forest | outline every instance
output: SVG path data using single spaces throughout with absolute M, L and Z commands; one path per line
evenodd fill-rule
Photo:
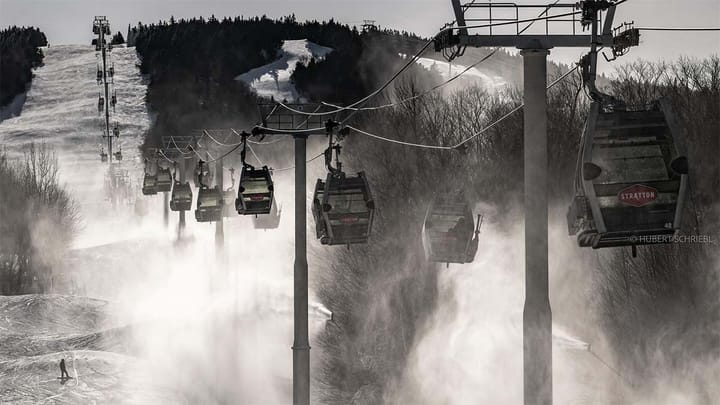
M 245 127 L 256 121 L 255 106 L 256 100 L 245 84 L 233 79 L 238 75 L 275 59 L 284 39 L 307 39 L 321 45 L 333 48 L 341 55 L 354 54 L 359 47 L 359 33 L 355 30 L 332 21 L 324 22 L 297 22 L 293 15 L 276 21 L 265 17 L 224 19 L 208 18 L 179 19 L 147 25 L 141 23 L 129 29 L 127 36 L 128 46 L 134 46 L 142 59 L 141 72 L 150 76 L 151 81 L 147 95 L 147 100 L 151 110 L 156 116 L 156 122 L 146 140 L 147 145 L 157 145 L 163 135 L 177 133 L 185 128 L 201 128 L 212 124 L 216 126 L 221 122 L 227 122 L 224 126 Z
M 422 219 L 433 192 L 462 192 L 492 213 L 487 220 L 493 227 L 511 230 L 522 224 L 522 112 L 518 112 L 461 148 L 448 152 L 387 144 L 352 133 L 345 139 L 344 167 L 366 171 L 378 208 L 370 245 L 331 251 L 326 268 L 314 275 L 314 289 L 334 317 L 316 343 L 322 353 L 315 378 L 322 387 L 321 403 L 425 403 L 407 370 L 407 360 L 437 314 L 440 300 L 452 292 L 440 290 L 439 277 L 445 269 L 423 261 L 420 240 Z M 718 256 L 714 245 L 686 244 L 643 247 L 634 259 L 625 248 L 597 252 L 575 248 L 569 255 L 587 271 L 555 267 L 551 288 L 558 295 L 554 316 L 590 341 L 606 342 L 595 349 L 626 378 L 626 389 L 639 398 L 653 397 L 667 383 L 683 387 L 710 403 L 712 375 L 704 375 L 705 367 L 717 361 L 720 317 Z M 298 23 L 293 16 L 280 20 L 240 17 L 233 19 L 198 19 L 163 22 L 131 28 L 126 38 L 142 58 L 142 71 L 151 78 L 146 101 L 156 118 L 145 145 L 156 145 L 161 136 L 179 133 L 186 128 L 221 127 L 249 128 L 255 121 L 255 96 L 233 77 L 273 60 L 284 39 L 307 39 L 335 50 L 323 60 L 299 65 L 292 79 L 299 91 L 310 100 L 355 101 L 377 87 L 403 63 L 397 49 L 387 46 L 387 34 L 367 34 L 333 22 Z M 666 63 L 637 62 L 620 66 L 608 80 L 607 91 L 631 104 L 645 104 L 662 97 L 669 98 L 686 133 L 692 190 L 682 233 L 710 235 L 711 240 L 720 241 L 719 146 L 720 59 L 715 56 L 702 60 L 681 59 Z M 477 87 L 419 97 L 394 108 L 356 114 L 351 125 L 391 139 L 433 145 L 453 145 L 513 110 L 522 100 L 517 85 L 512 84 L 496 94 Z M 551 218 L 551 226 L 564 229 L 564 211 L 571 199 L 577 151 L 589 105 L 580 78 L 573 73 L 550 91 L 548 117 L 551 212 L 563 212 Z M 418 96 L 441 80 L 422 68 L 413 68 L 400 77 L 374 104 Z M 509 231 L 497 237 L 522 240 Z M 672 368 L 682 369 L 684 373 L 667 373 Z M 510 57 L 499 54 L 506 64 Z
M 47 42 L 46 35 L 37 28 L 31 27 L 18 27 L 14 26 L 0 31 L 0 107 L 8 104 L 18 95 L 25 92 L 33 76 L 32 70 L 42 64 L 43 54 L 39 47 L 46 46 Z
M 331 20 L 322 22 L 314 21 L 300 22 L 292 15 L 275 21 L 266 17 L 209 19 L 199 18 L 162 21 L 155 24 L 139 24 L 129 28 L 127 36 L 128 46 L 134 46 L 142 60 L 141 71 L 149 76 L 151 81 L 146 99 L 157 120 L 145 142 L 147 146 L 157 145 L 163 135 L 177 133 L 185 128 L 199 128 L 226 123 L 220 126 L 246 127 L 258 121 L 255 106 L 258 101 L 244 83 L 234 80 L 237 75 L 275 60 L 284 39 L 304 39 L 334 49 L 322 63 L 314 60 L 298 65 L 292 79 L 299 92 L 309 99 L 330 99 L 340 103 L 357 99 L 371 91 L 372 85 L 389 76 L 393 67 L 403 63 L 397 52 L 417 49 L 418 38 L 407 33 L 397 35 L 389 31 L 366 33 Z M 377 69 L 375 65 L 382 62 L 388 69 Z M 388 37 L 395 38 L 394 45 L 388 47 Z M 421 75 L 421 69 L 414 69 Z
M 333 388 L 326 392 L 325 403 L 351 403 L 360 392 L 368 403 L 424 403 L 422 381 L 415 381 L 396 365 L 406 363 L 411 349 L 432 321 L 440 297 L 453 293 L 439 290 L 438 278 L 443 269 L 423 263 L 419 240 L 421 221 L 433 190 L 443 192 L 461 190 L 494 214 L 486 220 L 495 227 L 508 230 L 522 223 L 523 183 L 522 145 L 523 129 L 522 114 L 516 113 L 461 150 L 439 151 L 387 144 L 365 137 L 349 136 L 346 144 L 347 166 L 366 170 L 381 211 L 370 244 L 364 248 L 338 252 L 329 272 L 324 273 L 319 284 L 322 299 L 334 310 L 339 323 L 322 334 L 323 356 L 322 382 Z M 606 342 L 593 349 L 617 369 L 626 381 L 621 388 L 640 398 L 661 398 L 667 385 L 696 395 L 697 403 L 712 403 L 712 364 L 718 361 L 720 314 L 720 268 L 715 244 L 679 244 L 643 247 L 635 259 L 627 249 L 607 249 L 601 252 L 584 251 L 576 247 L 569 255 L 589 271 L 579 271 L 573 266 L 551 268 L 554 319 L 592 342 Z M 707 235 L 716 245 L 720 238 L 720 198 L 718 193 L 720 166 L 718 159 L 720 122 L 720 58 L 715 56 L 702 60 L 681 59 L 672 63 L 637 62 L 619 66 L 606 90 L 633 105 L 642 105 L 667 96 L 686 132 L 691 171 L 691 197 L 685 213 L 683 235 Z M 424 96 L 392 109 L 363 113 L 354 125 L 375 134 L 396 140 L 433 145 L 453 145 L 500 118 L 522 101 L 516 88 L 495 95 L 476 87 L 445 95 Z M 564 227 L 564 216 L 552 216 L 552 212 L 563 212 L 571 198 L 574 169 L 581 134 L 589 106 L 579 78 L 573 74 L 550 91 L 548 124 L 550 164 L 551 227 Z M 396 84 L 391 99 L 404 99 L 423 92 L 428 85 L 410 75 Z M 378 296 L 391 298 L 377 301 Z

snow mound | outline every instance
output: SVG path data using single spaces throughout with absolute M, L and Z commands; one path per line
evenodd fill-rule
M 91 298 L 54 295 L 21 295 L 19 296 L 0 296 L 0 331 L 3 336 L 10 334 L 37 335 L 48 334 L 81 334 L 93 332 L 103 327 L 102 322 L 108 310 L 108 302 Z
M 295 100 L 301 98 L 290 79 L 298 63 L 307 63 L 312 59 L 321 60 L 334 49 L 315 44 L 305 39 L 299 40 L 286 40 L 283 44 L 278 59 L 273 62 L 251 70 L 234 78 L 248 84 L 261 97 L 273 97 L 278 100 Z

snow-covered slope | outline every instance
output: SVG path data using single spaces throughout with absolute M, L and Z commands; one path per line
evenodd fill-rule
M 488 90 L 496 90 L 507 85 L 506 79 L 498 75 L 486 72 L 477 67 L 472 67 L 460 76 L 457 80 L 463 80 L 472 84 L 476 84 Z M 439 74 L 443 80 L 447 80 L 457 75 L 466 70 L 468 66 L 434 59 L 421 57 L 416 63 L 426 68 Z
M 48 142 L 64 147 L 71 147 L 74 153 L 89 151 L 94 159 L 101 143 L 101 118 L 97 111 L 97 99 L 101 89 L 96 82 L 96 53 L 93 47 L 82 45 L 58 45 L 41 49 L 45 55 L 43 66 L 34 71 L 34 78 L 21 114 L 0 123 L 0 139 L 3 143 L 17 144 L 32 140 Z M 115 63 L 115 87 L 117 91 L 118 103 L 114 117 L 120 123 L 121 137 L 127 144 L 124 149 L 132 156 L 134 147 L 149 125 L 144 98 L 146 87 L 136 65 L 138 61 L 134 48 L 116 47 L 112 52 L 112 58 Z
M 424 57 L 419 57 L 416 61 L 417 64 L 439 75 L 442 80 L 447 80 L 456 76 L 462 73 L 457 79 L 446 88 L 451 89 L 469 86 L 479 86 L 489 91 L 495 91 L 508 85 L 507 79 L 488 70 L 483 70 L 481 66 L 473 67 L 467 70 L 468 66 L 456 63 L 452 63 L 442 60 Z M 400 53 L 401 58 L 408 58 L 408 55 Z
M 56 285 L 65 291 L 111 300 L 112 306 L 103 301 L 68 296 L 5 298 L 0 310 L 0 364 L 0 401 L 7 399 L 14 403 L 37 403 L 46 400 L 61 404 L 94 403 L 103 404 L 128 403 L 146 404 L 215 403 L 281 404 L 290 402 L 292 367 L 292 210 L 285 210 L 279 230 L 264 232 L 254 230 L 251 219 L 236 217 L 225 222 L 225 256 L 218 260 L 214 243 L 215 225 L 195 223 L 190 211 L 184 239 L 176 241 L 177 213 L 171 213 L 168 227 L 163 226 L 163 196 L 141 197 L 149 211 L 142 220 L 110 208 L 104 200 L 103 183 L 106 166 L 98 160 L 100 119 L 96 112 L 95 54 L 90 46 L 54 46 L 46 51 L 45 65 L 35 71 L 36 77 L 21 116 L 0 123 L 0 142 L 10 145 L 11 153 L 19 153 L 23 144 L 41 139 L 57 147 L 61 178 L 80 205 L 84 226 L 60 273 L 55 275 Z M 150 122 L 144 104 L 145 86 L 136 65 L 137 58 L 133 49 L 114 49 L 118 96 L 118 114 L 124 143 L 122 164 L 138 181 L 143 169 L 136 148 Z M 302 41 L 287 41 L 284 56 L 273 66 L 281 88 L 294 92 L 288 79 L 296 63 L 304 58 L 323 55 L 330 51 Z M 292 201 L 292 171 L 276 174 L 277 201 Z M 324 328 L 331 312 L 318 303 L 311 304 L 311 336 Z M 80 379 L 62 384 L 54 378 L 59 375 L 58 361 L 64 357 Z M 271 146 L 257 145 L 257 153 L 268 159 L 273 156 Z M 313 175 L 325 172 L 318 159 L 309 169 Z M 310 145 L 309 153 L 318 154 L 324 145 Z
M 258 95 L 265 97 L 273 97 L 278 100 L 294 100 L 299 99 L 299 95 L 290 80 L 291 76 L 298 62 L 306 63 L 313 58 L 320 60 L 333 49 L 315 44 L 305 39 L 300 40 L 284 40 L 278 59 L 271 63 L 251 70 L 236 77 L 235 79 L 243 81 L 256 91 Z
M 142 360 L 122 352 L 122 330 L 108 328 L 107 321 L 114 310 L 108 302 L 86 298 L 55 295 L 24 295 L 11 297 L 0 296 L 0 403 L 19 404 L 51 403 L 60 404 L 183 403 L 183 396 L 178 392 L 158 385 L 144 369 L 148 369 Z M 64 358 L 72 380 L 60 381 L 59 361 Z
M 117 211 L 112 215 L 107 215 L 110 208 L 104 188 L 108 165 L 100 162 L 99 151 L 106 141 L 101 137 L 103 118 L 97 113 L 97 105 L 100 88 L 96 82 L 97 57 L 94 48 L 88 45 L 56 45 L 42 49 L 45 54 L 44 65 L 34 71 L 35 76 L 20 115 L 0 122 L 0 144 L 8 146 L 10 155 L 20 153 L 22 145 L 32 142 L 43 142 L 53 146 L 59 158 L 60 168 L 59 175 L 80 207 L 83 224 L 83 230 L 76 241 L 80 246 L 91 245 L 116 240 L 120 235 L 106 230 L 118 224 L 129 223 L 130 209 Z M 146 84 L 138 69 L 138 59 L 134 48 L 116 47 L 112 52 L 115 70 L 114 80 L 118 103 L 112 118 L 119 123 L 120 137 L 115 143 L 115 152 L 121 147 L 124 158 L 119 164 L 120 169 L 128 171 L 129 180 L 134 187 L 139 183 L 142 170 L 138 147 L 142 142 L 150 121 L 145 103 Z

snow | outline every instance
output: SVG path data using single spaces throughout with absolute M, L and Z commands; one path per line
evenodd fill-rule
M 108 204 L 103 190 L 107 165 L 100 162 L 99 153 L 106 141 L 101 137 L 103 119 L 97 112 L 97 105 L 100 88 L 96 81 L 96 68 L 98 61 L 94 47 L 87 45 L 55 45 L 43 48 L 44 64 L 34 71 L 34 78 L 20 115 L 0 122 L 0 144 L 8 146 L 8 154 L 18 154 L 22 145 L 31 142 L 44 142 L 54 147 L 60 162 L 60 179 L 79 203 L 82 216 L 85 220 L 82 232 L 76 241 L 79 246 L 113 242 L 122 236 L 104 231 L 110 225 L 132 222 L 130 217 L 121 213 L 108 216 Z M 120 138 L 114 142 L 116 150 L 119 144 L 123 152 L 122 168 L 129 171 L 131 183 L 138 185 L 143 170 L 139 149 L 151 121 L 144 101 L 147 86 L 137 67 L 139 61 L 134 48 L 117 47 L 111 53 L 115 68 L 114 80 L 118 103 L 112 116 L 120 125 Z
M 424 330 L 416 338 L 395 403 L 452 404 L 523 404 L 523 332 L 524 280 L 517 270 L 523 268 L 524 256 L 510 254 L 516 247 L 516 242 L 522 235 L 522 222 L 509 229 L 489 221 L 484 223 L 480 248 L 474 262 L 460 266 L 454 265 L 440 274 L 438 284 L 438 307 Z M 552 327 L 553 357 L 553 396 L 557 404 L 617 404 L 616 391 L 609 390 L 615 383 L 623 385 L 618 376 L 590 352 L 590 344 L 555 322 Z M 483 211 L 489 213 L 491 208 L 483 205 Z
M 18 404 L 44 403 L 49 400 L 56 404 L 159 403 L 177 403 L 182 397 L 178 393 L 153 383 L 152 378 L 138 369 L 143 370 L 142 360 L 130 355 L 113 352 L 119 349 L 116 329 L 104 329 L 112 311 L 112 305 L 105 301 L 86 298 L 55 295 L 23 295 L 10 297 L 0 296 L 0 394 L 0 402 Z M 66 381 L 59 380 L 59 361 L 65 359 L 68 371 L 73 379 Z
M 461 75 L 457 80 L 462 80 L 472 85 L 479 85 L 487 90 L 496 91 L 508 85 L 507 82 L 502 76 L 489 74 L 484 72 L 478 67 L 473 67 Z M 440 75 L 443 80 L 448 80 L 462 72 L 469 67 L 463 65 L 430 58 L 421 57 L 416 60 L 417 64 Z M 404 54 L 398 54 L 404 58 L 409 57 Z
M 266 232 L 254 231 L 251 218 L 236 217 L 225 222 L 226 257 L 222 262 L 216 259 L 213 224 L 197 224 L 189 212 L 185 238 L 177 242 L 177 214 L 172 212 L 168 228 L 163 226 L 163 196 L 141 197 L 149 212 L 143 217 L 136 217 L 129 206 L 112 209 L 102 193 L 106 166 L 98 159 L 100 123 L 96 108 L 98 87 L 95 81 L 95 52 L 91 46 L 54 46 L 46 50 L 45 65 L 34 72 L 36 76 L 21 115 L 0 123 L 0 141 L 13 154 L 18 154 L 22 145 L 39 140 L 53 145 L 58 153 L 61 179 L 79 205 L 84 225 L 56 279 L 56 285 L 65 291 L 103 299 L 56 295 L 0 298 L 0 397 L 14 403 L 103 404 L 126 403 L 149 404 L 194 403 L 212 404 L 235 396 L 235 403 L 288 403 L 292 394 L 292 293 L 293 211 L 284 212 L 279 229 Z M 133 48 L 114 49 L 118 103 L 124 159 L 120 164 L 137 184 L 143 171 L 138 148 L 151 121 L 144 102 L 146 85 L 137 67 L 138 59 Z M 320 57 L 331 50 L 302 41 L 287 41 L 275 68 L 283 88 L 293 90 L 287 80 L 297 62 L 313 55 Z M 312 299 L 309 310 L 311 338 L 323 329 L 332 312 Z M 275 175 L 277 203 L 292 201 L 293 171 Z M 60 385 L 58 362 L 65 357 L 71 375 L 80 377 Z M 257 145 L 256 152 L 274 164 L 285 165 L 272 157 L 278 146 Z M 309 177 L 326 173 L 319 159 L 308 167 Z M 308 154 L 319 154 L 325 144 L 310 142 Z M 312 193 L 312 182 L 308 182 L 308 193 Z
M 284 41 L 278 59 L 268 64 L 251 70 L 234 78 L 247 83 L 261 97 L 273 97 L 277 100 L 294 100 L 301 98 L 291 81 L 291 76 L 298 63 L 307 64 L 311 59 L 322 60 L 328 53 L 333 52 L 331 48 L 318 45 L 305 39 Z
M 14 147 L 39 139 L 59 147 L 61 175 L 80 205 L 85 225 L 66 265 L 68 274 L 77 275 L 88 284 L 80 289 L 87 295 L 105 299 L 60 295 L 0 297 L 0 402 L 19 403 L 93 404 L 136 403 L 142 404 L 217 403 L 218 390 L 232 390 L 237 403 L 289 403 L 291 394 L 293 210 L 287 210 L 277 231 L 255 232 L 249 218 L 238 218 L 225 222 L 226 264 L 218 262 L 214 248 L 214 226 L 188 221 L 187 233 L 194 236 L 175 244 L 174 214 L 169 229 L 162 226 L 162 196 L 144 198 L 150 207 L 148 216 L 139 220 L 121 211 L 110 211 L 102 193 L 104 168 L 97 156 L 100 128 L 96 109 L 95 56 L 91 46 L 54 46 L 46 50 L 45 66 L 38 69 L 21 115 L 0 123 L 0 143 Z M 511 239 L 490 226 L 475 263 L 457 272 L 444 272 L 439 283 L 442 292 L 453 291 L 453 297 L 444 297 L 430 328 L 418 337 L 411 354 L 407 384 L 434 403 L 463 403 L 458 397 L 478 402 L 478 386 L 496 399 L 485 403 L 520 403 L 517 388 L 508 392 L 507 386 L 521 381 L 521 338 L 522 278 L 506 270 L 521 268 L 520 257 L 492 253 L 512 251 Z M 114 49 L 120 120 L 126 158 L 122 163 L 137 180 L 142 172 L 137 149 L 150 122 L 144 102 L 146 87 L 137 69 L 134 49 Z M 554 339 L 558 382 L 578 391 L 562 398 L 577 398 L 604 391 L 608 370 L 589 354 L 588 344 L 555 326 Z M 323 57 L 333 50 L 303 40 L 285 41 L 277 61 L 237 76 L 263 96 L 292 99 L 299 97 L 289 78 L 298 62 Z M 332 309 L 310 300 L 310 342 L 332 317 Z M 293 200 L 293 172 L 280 172 L 275 179 L 278 202 Z M 459 73 L 464 67 L 423 58 L 418 63 L 443 75 Z M 496 90 L 506 83 L 475 68 L 463 75 Z M 58 380 L 60 358 L 64 358 L 73 379 L 63 384 Z M 309 165 L 308 178 L 325 175 L 320 159 Z M 258 155 L 271 157 L 274 146 L 257 146 Z M 325 144 L 310 144 L 309 157 L 321 152 Z M 321 260 L 309 255 L 311 274 Z M 489 284 L 494 286 L 491 294 L 476 294 Z M 313 349 L 313 356 L 323 355 L 319 346 Z M 438 387 L 437 375 L 445 376 Z

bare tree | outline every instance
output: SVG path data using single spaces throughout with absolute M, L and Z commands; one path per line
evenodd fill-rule
M 22 158 L 14 160 L 10 159 L 6 150 L 0 152 L 0 231 L 0 294 L 17 294 L 48 291 L 52 283 L 52 272 L 62 258 L 78 228 L 79 218 L 77 206 L 60 184 L 58 177 L 58 161 L 55 152 L 44 144 L 30 144 L 25 149 Z

